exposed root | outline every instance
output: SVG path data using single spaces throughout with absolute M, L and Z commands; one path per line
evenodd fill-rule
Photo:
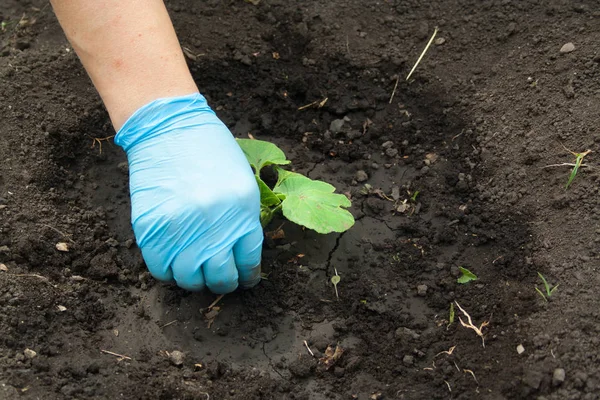
M 461 325 L 469 329 L 472 329 L 482 340 L 482 344 L 485 349 L 485 343 L 484 336 L 482 332 L 483 328 L 489 325 L 489 321 L 484 321 L 479 327 L 475 326 L 472 322 L 471 316 L 460 306 L 458 302 L 455 301 L 455 303 L 459 309 L 465 316 L 467 318 L 468 324 L 463 321 L 459 316 L 459 320 L 461 323 Z

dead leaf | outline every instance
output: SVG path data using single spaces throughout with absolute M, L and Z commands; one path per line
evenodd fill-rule
M 69 250 L 67 243 L 63 242 L 60 242 L 55 245 L 57 246 L 55 246 L 58 251 L 64 252 L 68 252 Z
M 303 258 L 305 255 L 301 253 L 299 254 L 298 254 L 294 257 L 292 259 L 288 260 L 288 263 L 292 263 L 297 264 L 301 258 Z
M 396 211 L 400 213 L 404 213 L 410 210 L 412 205 L 408 204 L 407 200 L 404 200 L 404 201 L 397 205 L 396 207 Z
M 280 227 L 273 231 L 267 232 L 265 234 L 267 237 L 273 240 L 281 239 L 285 238 L 285 233 L 281 226 Z
M 337 345 L 336 344 L 335 350 L 332 346 L 328 346 L 325 352 L 325 355 L 318 361 L 325 366 L 325 369 L 329 369 L 337 362 L 344 352 L 344 349 Z
M 427 153 L 425 157 L 425 164 L 428 165 L 432 164 L 436 162 L 438 158 L 438 155 L 434 153 Z

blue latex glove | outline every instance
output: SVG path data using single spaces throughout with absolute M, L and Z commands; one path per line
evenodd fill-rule
M 233 292 L 238 286 L 251 287 L 260 281 L 260 264 L 263 236 L 260 220 L 260 195 L 252 170 L 243 153 L 230 132 L 209 107 L 204 97 L 198 94 L 173 98 L 159 99 L 141 108 L 130 117 L 116 135 L 115 142 L 127 152 L 129 163 L 133 230 L 149 271 L 156 278 L 163 281 L 175 281 L 181 288 L 197 291 L 206 287 L 218 294 Z

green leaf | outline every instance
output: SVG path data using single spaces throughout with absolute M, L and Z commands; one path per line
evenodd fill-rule
M 277 194 L 284 194 L 286 197 L 282 204 L 283 215 L 291 221 L 323 234 L 334 232 L 344 232 L 354 225 L 354 218 L 350 212 L 344 209 L 351 206 L 350 200 L 344 195 L 334 193 L 335 187 L 325 182 L 310 179 L 300 174 L 286 171 L 278 167 L 279 180 L 273 191 Z
M 237 141 L 242 150 L 245 154 L 248 161 L 254 169 L 256 176 L 260 174 L 261 169 L 265 166 L 274 164 L 279 165 L 285 165 L 290 163 L 290 161 L 286 159 L 284 152 L 272 143 L 264 141 L 251 139 L 237 139 Z
M 281 200 L 268 186 L 259 176 L 255 176 L 259 187 L 260 193 L 261 205 L 268 207 L 275 206 L 281 203 Z
M 477 280 L 478 279 L 476 275 L 471 272 L 467 269 L 462 267 L 458 267 L 462 274 L 457 280 L 458 283 L 465 284 L 471 281 Z

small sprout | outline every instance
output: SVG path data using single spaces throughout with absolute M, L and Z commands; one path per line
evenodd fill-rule
M 559 285 L 558 284 L 552 287 L 547 281 L 545 277 L 539 272 L 538 271 L 538 275 L 541 279 L 544 285 L 545 293 L 545 295 L 536 285 L 535 289 L 546 302 L 548 301 L 548 298 L 550 298 Z
M 361 299 L 360 302 L 361 304 L 366 305 L 368 303 L 366 299 Z
M 454 303 L 450 303 L 449 320 L 449 322 L 447 328 L 448 328 L 454 323 L 455 317 L 455 312 Z
M 338 274 L 337 269 L 334 268 L 335 274 L 335 275 L 331 277 L 331 281 L 334 286 L 336 297 L 339 301 L 339 296 L 337 286 L 338 283 L 340 282 L 341 278 Z
M 355 221 L 353 216 L 347 209 L 352 205 L 347 195 L 335 193 L 336 188 L 325 182 L 311 179 L 301 174 L 285 170 L 280 167 L 290 163 L 282 150 L 272 143 L 253 139 L 238 139 L 238 143 L 254 171 L 256 181 L 260 191 L 261 207 L 260 221 L 264 228 L 271 221 L 275 214 L 281 212 L 285 218 L 297 224 L 324 234 L 335 232 L 344 232 L 354 225 Z M 276 184 L 271 188 L 261 179 L 260 172 L 265 166 L 272 166 L 278 177 Z
M 415 203 L 418 195 L 419 195 L 420 192 L 419 191 L 415 191 L 412 195 L 410 199 L 411 201 L 411 202 Z
M 564 190 L 568 189 L 571 184 L 575 178 L 577 174 L 579 169 L 582 165 L 583 160 L 591 151 L 592 150 L 587 150 L 581 153 L 577 153 L 570 150 L 563 145 L 564 149 L 576 157 L 576 159 L 572 170 L 567 183 Z
M 477 280 L 478 278 L 477 276 L 467 269 L 462 267 L 458 267 L 461 273 L 461 275 L 457 280 L 457 282 L 461 284 L 465 284 L 471 281 Z

